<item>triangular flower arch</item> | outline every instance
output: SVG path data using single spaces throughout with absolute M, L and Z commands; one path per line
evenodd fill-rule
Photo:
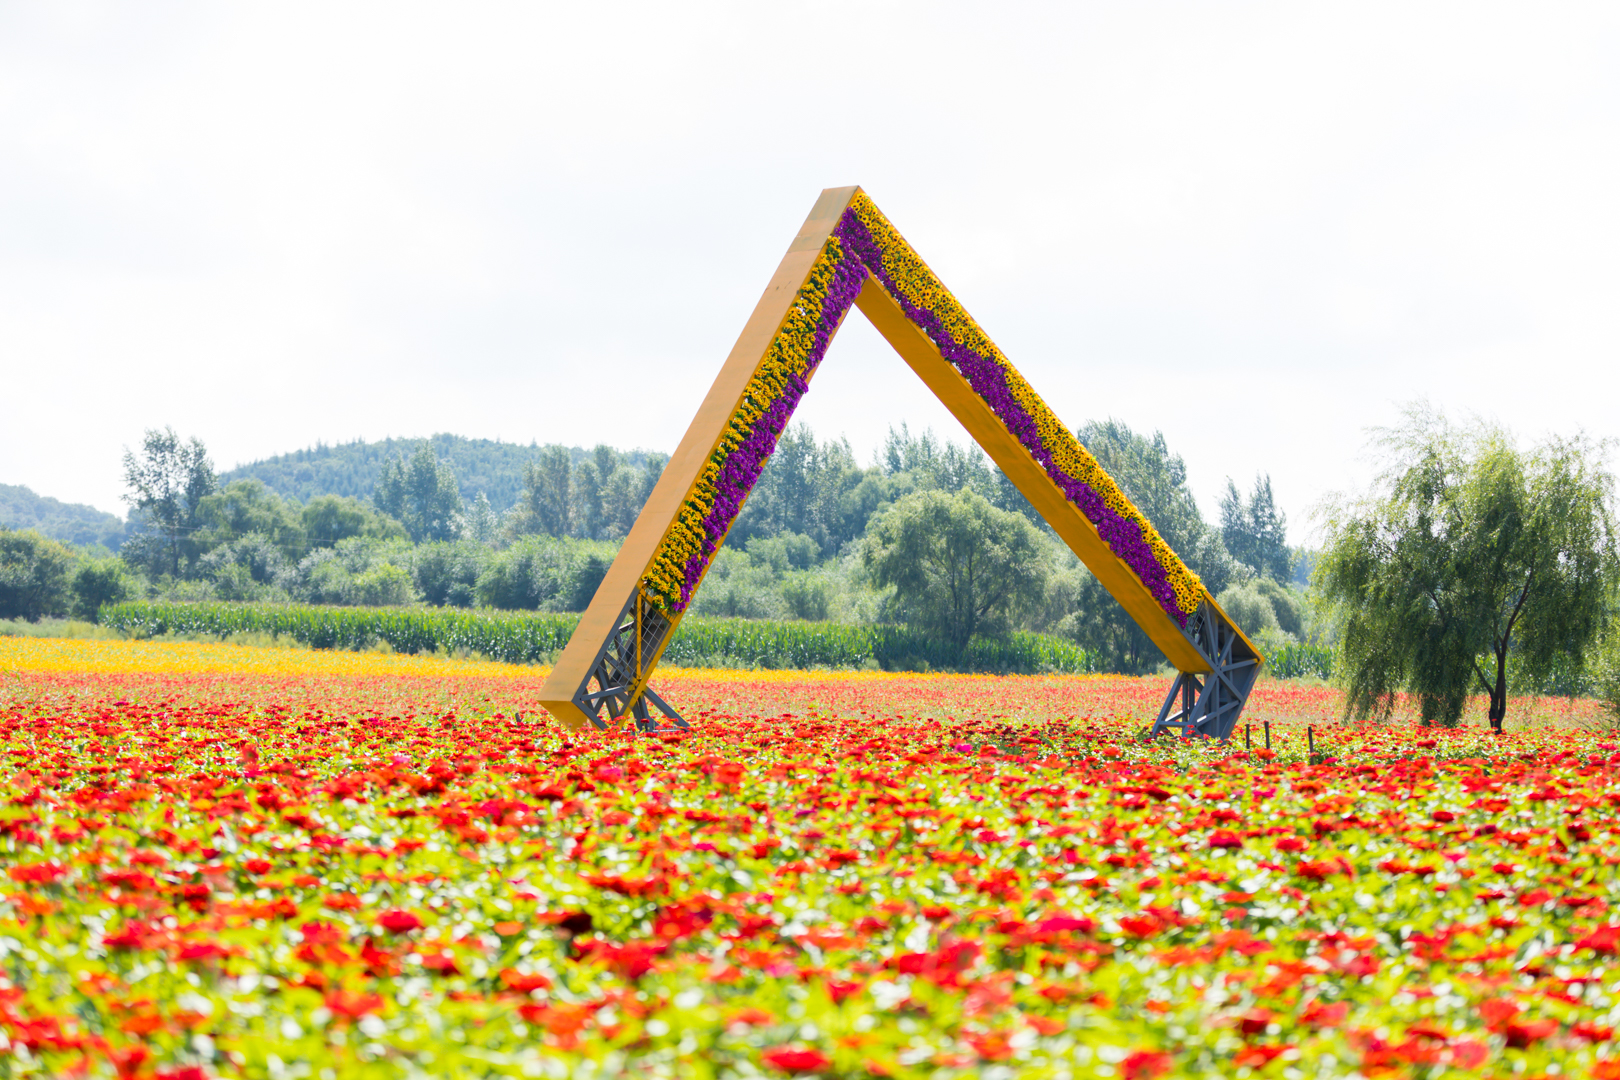
M 1017 371 L 862 190 L 848 187 L 824 190 L 790 247 L 542 689 L 542 705 L 571 727 L 629 716 L 643 729 L 657 728 L 649 703 L 680 727 L 685 724 L 648 686 L 649 678 L 847 312 L 857 306 L 1180 671 L 1153 728 L 1225 737 L 1231 732 L 1264 657 L 1216 605 L 1210 593 Z

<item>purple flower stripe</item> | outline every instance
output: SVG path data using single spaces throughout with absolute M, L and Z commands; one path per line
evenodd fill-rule
M 913 323 L 923 329 L 948 361 L 952 363 L 1062 491 L 1090 519 L 1109 548 L 1131 568 L 1165 611 L 1183 627 L 1188 617 L 1176 604 L 1175 594 L 1164 569 L 1146 541 L 1138 523 L 1115 512 L 1090 485 L 1063 472 L 1044 443 L 1034 420 L 1010 392 L 1003 367 L 955 341 L 934 311 L 914 305 L 894 283 L 883 263 L 881 250 L 852 208 L 845 212 L 833 233 L 879 280 Z
M 836 328 L 853 303 L 866 277 L 866 268 L 860 259 L 851 257 L 847 251 L 835 271 L 818 317 L 815 340 L 807 358 L 804 376 L 791 374 L 781 395 L 756 420 L 741 444 L 728 455 L 716 480 L 717 497 L 703 523 L 704 537 L 702 552 L 690 556 L 684 568 L 684 584 L 675 612 L 684 610 L 703 573 L 758 478 L 808 385 L 808 378 L 822 360 Z

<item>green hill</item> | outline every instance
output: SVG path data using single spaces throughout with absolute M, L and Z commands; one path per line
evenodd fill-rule
M 38 495 L 26 486 L 0 484 L 0 527 L 15 529 L 33 529 L 53 539 L 78 545 L 102 544 L 115 551 L 125 537 L 125 521 L 118 516 L 81 504 L 66 504 L 54 498 Z
M 409 457 L 424 439 L 389 439 L 373 442 L 357 441 L 334 445 L 323 444 L 234 468 L 220 475 L 221 484 L 248 478 L 257 479 L 278 493 L 304 502 L 323 493 L 369 499 L 383 466 L 394 457 Z M 500 512 L 514 505 L 521 490 L 524 466 L 538 457 L 541 447 L 534 443 L 526 445 L 436 433 L 429 439 L 440 462 L 447 462 L 455 473 L 462 496 L 467 500 L 484 491 L 495 511 Z M 633 466 L 640 467 L 646 457 L 645 451 L 632 451 L 624 456 Z M 575 447 L 570 450 L 576 465 L 586 454 L 585 449 Z

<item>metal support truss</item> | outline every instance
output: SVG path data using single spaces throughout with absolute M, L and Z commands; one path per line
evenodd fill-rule
M 1173 728 L 1186 738 L 1194 735 L 1222 740 L 1230 737 L 1257 676 L 1261 659 L 1220 610 L 1206 600 L 1191 619 L 1185 632 L 1210 667 L 1206 673 L 1180 672 L 1173 683 L 1148 737 L 1154 737 Z
M 649 712 L 649 704 L 657 709 L 670 726 L 688 730 L 688 723 L 646 684 L 650 672 L 674 628 L 666 613 L 649 603 L 639 588 L 625 604 L 609 636 L 599 650 L 587 676 L 573 696 L 573 702 L 598 729 L 607 730 L 610 721 L 619 721 L 628 712 L 638 731 L 668 730 Z M 604 720 L 601 713 L 605 705 L 609 719 Z

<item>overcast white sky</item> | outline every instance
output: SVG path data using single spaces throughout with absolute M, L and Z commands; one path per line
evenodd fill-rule
M 1620 437 L 1620 64 L 1620 5 L 1364 3 L 885 4 L 0 4 L 0 481 L 121 513 L 119 455 L 155 425 L 202 437 L 221 468 L 324 441 L 433 433 L 671 450 L 820 188 L 860 182 L 1070 426 L 1107 415 L 1166 434 L 1209 512 L 1225 479 L 1269 471 L 1298 541 L 1310 506 L 1367 475 L 1364 433 L 1413 398 L 1502 420 L 1530 439 L 1551 431 Z M 965 436 L 864 321 L 852 315 L 798 415 L 868 457 L 892 422 Z

